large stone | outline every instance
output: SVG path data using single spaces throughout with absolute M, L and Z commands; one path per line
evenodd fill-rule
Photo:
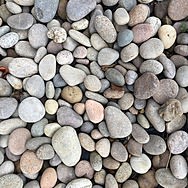
M 0 187 L 5 188 L 23 188 L 23 181 L 18 175 L 14 174 L 7 174 L 5 175 L 0 177 Z

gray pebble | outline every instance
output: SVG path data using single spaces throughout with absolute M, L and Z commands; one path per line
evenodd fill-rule
M 15 170 L 14 163 L 11 161 L 7 160 L 1 164 L 0 169 L 0 177 L 4 175 L 14 173 L 14 168 Z
M 4 159 L 4 154 L 1 150 L 0 152 L 0 165 L 3 163 Z
M 178 84 L 182 87 L 187 87 L 188 85 L 188 73 L 187 75 L 188 71 L 188 66 L 182 66 L 180 67 L 179 67 L 176 73 L 176 77 L 175 78 Z
M 87 121 L 83 123 L 80 129 L 82 132 L 89 133 L 94 129 L 94 125 L 90 122 L 88 121 L 87 123 Z
M 125 83 L 126 81 L 127 85 L 131 85 L 135 83 L 135 82 L 138 77 L 138 73 L 137 75 L 136 71 L 132 70 L 128 70 L 125 76 Z
M 85 94 L 86 97 L 90 99 L 92 99 L 99 102 L 103 104 L 106 104 L 108 101 L 104 96 L 97 93 L 92 92 L 90 91 L 86 91 Z
M 127 11 L 130 11 L 135 5 L 136 7 L 137 1 L 135 0 L 119 0 L 119 2 L 120 6 L 124 7 Z
M 18 34 L 14 32 L 11 32 L 7 33 L 4 35 L 0 37 L 0 45 L 1 47 L 6 49 L 9 48 L 13 47 L 17 42 L 18 42 L 19 38 Z
M 53 147 L 49 144 L 45 144 L 41 146 L 37 149 L 36 154 L 39 159 L 44 160 L 49 160 L 53 158 L 55 153 Z
M 37 63 L 39 63 L 42 58 L 47 54 L 47 49 L 45 47 L 42 47 L 38 48 L 38 49 L 35 54 L 36 54 L 34 58 L 34 61 Z
M 14 14 L 18 14 L 22 12 L 22 8 L 17 4 L 13 2 L 6 2 L 6 6 L 9 11 Z
M 48 123 L 48 120 L 45 118 L 44 118 L 39 121 L 33 124 L 31 128 L 31 133 L 33 137 L 42 136 L 44 133 L 44 129 L 45 125 L 49 124 Z
M 58 88 L 59 87 L 63 87 L 68 84 L 66 84 L 66 83 L 63 79 L 60 74 L 56 74 L 53 79 L 53 82 L 54 86 Z
M 37 180 L 33 180 L 29 182 L 24 185 L 24 188 L 40 188 L 39 182 Z
M 175 53 L 176 53 L 183 56 L 188 56 L 188 45 L 177 45 L 174 49 Z
M 16 188 L 14 187 L 18 188 L 22 188 L 23 186 L 23 181 L 18 175 L 14 174 L 6 174 L 8 175 L 1 176 L 0 179 L 0 187 L 7 188 Z
M 118 103 L 122 111 L 123 110 L 127 110 L 132 106 L 134 102 L 134 98 L 132 94 L 127 92 L 127 93 L 124 94 L 123 97 L 118 100 Z
M 12 89 L 10 85 L 5 79 L 1 78 L 0 79 L 0 83 L 1 87 L 0 88 L 0 96 L 2 97 L 6 97 L 11 95 L 12 91 Z
M 133 32 L 131 30 L 127 29 L 123 30 L 118 33 L 118 36 L 117 41 L 119 46 L 122 47 L 123 47 L 131 43 L 133 39 Z
M 6 25 L 2 26 L 0 28 L 0 37 L 4 35 L 10 31 L 10 27 Z
M 54 97 L 55 93 L 55 89 L 52 81 L 48 81 L 46 84 L 46 96 L 48 99 L 52 99 Z
M 49 160 L 49 164 L 52 166 L 59 166 L 57 165 L 61 164 L 61 160 L 57 154 L 55 154 L 53 158 Z
M 29 139 L 26 144 L 26 148 L 29 150 L 34 150 L 38 149 L 41 145 L 46 144 L 50 144 L 51 143 L 51 139 L 47 137 L 35 137 L 30 139 Z
M 107 174 L 105 180 L 105 188 L 118 188 L 118 184 L 115 178 L 112 174 Z
M 94 61 L 90 63 L 90 70 L 92 74 L 96 76 L 100 79 L 104 78 L 104 73 L 101 69 L 101 68 L 98 64 L 98 63 Z

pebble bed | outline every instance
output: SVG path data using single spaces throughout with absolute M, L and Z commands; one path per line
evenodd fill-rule
M 157 187 L 170 188 L 186 188 L 188 184 L 187 176 L 188 172 L 188 126 L 187 122 L 188 110 L 188 0 L 1 0 L 0 5 L 0 188 L 153 188 Z

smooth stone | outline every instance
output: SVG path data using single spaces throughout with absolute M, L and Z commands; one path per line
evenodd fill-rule
M 9 83 L 14 89 L 18 90 L 22 89 L 22 80 L 15 77 L 10 74 L 8 74 L 7 73 L 6 78 Z
M 56 100 L 52 99 L 48 99 L 45 103 L 45 106 L 44 104 L 46 112 L 51 115 L 53 115 L 57 112 L 58 108 L 58 102 Z
M 36 63 L 31 59 L 27 58 L 22 58 L 18 57 L 20 58 L 15 58 L 9 63 L 8 68 L 10 73 L 14 76 L 18 78 L 23 78 L 31 76 L 37 73 L 38 71 L 38 67 Z
M 157 135 L 152 135 L 150 134 L 149 136 L 150 138 L 148 143 L 144 144 L 144 146 L 143 147 L 146 152 L 151 155 L 160 155 L 166 151 L 167 147 L 165 142 L 163 138 Z
M 169 2 L 168 9 L 168 14 L 171 19 L 175 21 L 181 20 L 185 18 L 188 14 L 188 11 L 186 7 L 188 6 L 188 2 L 185 0 L 179 0 L 178 3 L 174 0 L 173 0 Z
M 187 184 L 187 178 L 185 178 L 181 180 L 178 179 L 174 177 L 169 169 L 163 168 L 158 169 L 155 173 L 155 178 L 158 184 L 164 187 L 179 188 L 186 188 Z
M 46 84 L 46 89 L 45 93 L 47 98 L 50 99 L 52 99 L 54 97 L 55 93 L 55 89 L 54 85 L 52 81 L 48 81 Z
M 112 174 L 107 174 L 105 178 L 105 188 L 118 188 L 118 184 L 115 178 Z
M 103 120 L 98 126 L 98 128 L 101 134 L 105 137 L 109 137 L 110 135 L 105 122 Z
M 0 37 L 4 35 L 10 31 L 10 27 L 6 25 L 2 26 L 0 28 Z
M 55 169 L 50 167 L 46 168 L 42 174 L 40 181 L 40 184 L 41 188 L 50 188 L 55 186 L 57 181 L 57 174 Z
M 17 33 L 13 32 L 8 32 L 10 33 L 7 33 L 4 35 L 0 37 L 0 47 L 5 48 L 5 49 L 13 47 L 14 45 L 18 43 L 19 39 L 19 35 Z
M 159 82 L 158 78 L 154 74 L 150 72 L 147 72 L 143 74 L 135 81 L 134 88 L 134 94 L 136 98 L 141 99 L 147 99 L 153 96 L 156 92 L 159 86 Z
M 67 4 L 66 11 L 68 18 L 73 21 L 77 21 L 83 18 L 91 12 L 96 6 L 96 1 L 90 0 L 89 1 L 83 0 L 85 1 L 70 0 Z
M 40 188 L 39 182 L 37 180 L 33 180 L 29 182 L 24 185 L 24 188 Z
M 131 138 L 128 142 L 127 147 L 128 153 L 129 153 L 134 156 L 141 156 L 142 152 L 142 147 L 144 146 L 133 139 Z
M 145 174 L 151 167 L 151 161 L 147 155 L 145 154 L 140 154 L 142 155 L 138 157 L 136 156 L 132 156 L 130 159 L 130 164 L 133 170 L 139 174 Z
M 48 30 L 46 26 L 42 24 L 35 24 L 29 29 L 28 33 L 28 37 L 30 44 L 33 48 L 37 49 L 41 47 L 45 47 L 47 45 L 48 41 L 48 39 L 47 34 Z
M 81 154 L 81 148 L 80 143 L 75 130 L 74 128 L 67 126 L 65 126 L 61 128 L 53 135 L 52 140 L 52 145 L 54 149 L 61 159 L 64 164 L 68 166 L 73 166 L 80 160 Z
M 47 123 L 48 125 L 48 120 L 45 118 L 44 118 L 39 121 L 33 124 L 31 128 L 31 133 L 33 137 L 35 137 L 42 136 L 44 133 L 44 128 Z
M 85 79 L 84 80 L 84 85 L 86 88 L 87 89 L 91 91 L 96 92 L 100 91 L 101 87 L 101 83 L 98 77 L 94 75 L 87 75 Z
M 170 79 L 161 79 L 160 82 L 159 86 L 156 93 L 153 96 L 154 99 L 157 103 L 162 104 L 166 101 L 171 98 L 175 98 L 177 96 L 179 89 L 178 85 L 174 80 Z
M 29 175 L 34 175 L 40 171 L 42 167 L 43 163 L 43 160 L 38 159 L 35 153 L 32 151 L 26 150 L 28 151 L 25 151 L 22 155 L 20 159 L 20 169 L 22 172 L 23 173 Z
M 90 157 L 90 163 L 93 169 L 98 172 L 99 171 L 102 169 L 102 157 L 95 151 L 93 152 L 91 152 Z
M 98 64 L 101 66 L 106 65 L 110 65 L 114 63 L 119 57 L 119 53 L 115 50 L 110 48 L 103 48 L 103 49 L 99 51 L 97 59 L 98 59 Z
M 183 179 L 187 176 L 188 170 L 188 168 L 186 160 L 183 156 L 179 155 L 174 155 L 170 160 L 170 169 L 173 175 L 178 179 Z
M 49 137 L 52 137 L 55 132 L 60 128 L 62 127 L 57 123 L 48 123 L 50 124 L 46 124 L 44 128 L 44 134 Z
M 39 137 L 35 137 L 30 139 L 26 142 L 26 148 L 29 150 L 35 150 L 40 147 L 40 146 L 44 144 L 48 144 L 51 143 L 51 139 L 47 137 L 41 137 L 43 136 Z
M 138 183 L 134 180 L 130 180 L 130 179 L 126 181 L 122 186 L 122 188 L 139 188 L 139 187 Z
M 104 159 L 103 160 L 103 164 L 104 168 L 111 170 L 117 170 L 120 166 L 120 162 L 119 162 L 115 160 L 111 157 L 110 156 Z
M 183 56 L 188 56 L 188 45 L 177 45 L 176 47 L 175 45 L 174 52 L 176 53 Z
M 42 58 L 47 54 L 47 49 L 44 47 L 39 47 L 41 48 L 37 48 L 39 49 L 37 50 L 35 55 L 34 60 L 36 63 L 39 63 Z
M 128 153 L 125 146 L 120 142 L 116 141 L 112 143 L 111 150 L 110 152 L 112 157 L 116 160 L 120 162 L 124 162 L 127 161 L 128 157 Z
M 144 42 L 153 36 L 153 29 L 152 25 L 147 23 L 142 23 L 144 24 L 138 24 L 132 28 L 133 35 L 134 37 L 133 42 L 138 43 L 136 44 Z
M 7 20 L 7 24 L 12 28 L 20 30 L 26 30 L 28 29 L 33 25 L 34 21 L 34 16 L 33 18 L 32 14 L 26 13 L 21 13 L 19 14 L 13 15 L 8 18 Z
M 120 105 L 121 110 L 127 110 L 132 106 L 134 102 L 134 98 L 132 94 L 130 93 L 125 93 L 122 98 L 121 97 L 118 101 L 119 107 Z
M 63 87 L 67 85 L 63 78 L 62 78 L 60 74 L 56 74 L 53 79 L 53 83 L 55 88 Z M 60 91 L 61 93 L 61 88 Z
M 86 112 L 88 117 L 90 121 L 94 123 L 98 123 L 102 121 L 104 118 L 104 108 L 99 102 L 92 100 L 87 100 L 85 104 Z
M 39 159 L 44 160 L 49 160 L 53 158 L 55 154 L 53 147 L 49 144 L 45 144 L 43 145 L 42 145 L 37 149 L 36 154 Z
M 140 49 L 140 54 L 142 58 L 147 59 L 154 59 L 156 58 L 163 53 L 164 49 L 164 46 L 161 40 L 157 38 L 152 38 L 150 39 L 145 42 L 141 44 Z
M 89 25 L 89 21 L 85 18 L 82 19 L 71 24 L 71 27 L 76 30 L 82 30 L 86 29 Z
M 25 145 L 27 141 L 27 140 L 31 138 L 31 135 L 29 131 L 25 128 L 19 128 L 15 130 L 10 134 L 8 143 L 8 147 L 11 153 L 13 153 L 15 155 L 21 155 L 26 149 Z
M 180 154 L 182 153 L 187 149 L 188 145 L 188 134 L 184 131 L 180 130 L 178 131 L 177 131 L 173 133 L 168 137 L 167 144 L 169 149 L 172 154 Z
M 84 71 L 77 68 L 75 68 L 69 65 L 63 65 L 60 69 L 60 74 L 65 81 L 69 86 L 74 86 L 79 84 L 83 82 L 86 76 L 86 73 Z M 74 76 L 74 77 L 72 76 L 73 74 Z
M 111 106 L 109 106 L 105 108 L 105 118 L 108 130 L 109 130 L 110 136 L 110 137 L 115 138 L 122 138 L 126 137 L 131 134 L 132 130 L 132 125 L 130 121 L 126 115 L 120 110 L 118 108 Z
M 55 76 L 56 70 L 56 60 L 54 55 L 50 54 L 47 55 L 40 61 L 39 66 L 39 72 L 42 78 L 46 81 L 50 80 L 51 79 Z
M 65 29 L 59 26 L 56 26 L 49 28 L 49 31 L 47 33 L 48 38 L 53 39 L 53 42 L 56 43 L 61 43 L 65 42 L 67 37 L 67 33 Z
M 85 188 L 83 187 L 88 188 L 92 188 L 92 183 L 89 179 L 85 178 L 79 178 L 75 179 L 69 182 L 66 186 L 66 188 Z
M 179 35 L 178 33 L 177 39 L 177 43 L 180 44 L 186 44 L 184 45 L 188 44 L 188 33 L 180 33 Z
M 117 8 L 115 12 L 114 13 L 114 18 L 115 22 L 119 25 L 124 25 L 128 23 L 129 21 L 129 15 L 127 11 L 125 10 L 127 9 L 121 8 Z
M 142 99 L 135 99 L 134 102 L 134 106 L 137 110 L 141 110 L 141 109 L 145 108 L 146 104 L 146 100 Z
M 102 3 L 106 6 L 113 6 L 117 4 L 118 2 L 118 0 L 102 0 Z
M 75 50 L 74 49 L 78 46 L 78 43 L 70 37 L 68 36 L 66 40 L 63 44 L 64 45 L 62 45 L 64 49 L 71 51 L 71 52 Z
M 131 43 L 129 44 L 122 49 L 120 53 L 121 59 L 124 63 L 125 63 L 129 62 L 137 57 L 139 53 L 139 49 L 137 45 L 133 43 Z
M 138 75 L 135 71 L 131 70 L 128 70 L 126 73 L 125 77 L 125 81 L 127 84 L 128 85 L 133 85 L 138 77 Z
M 174 27 L 170 25 L 163 25 L 159 28 L 158 33 L 159 39 L 163 42 L 164 48 L 164 49 L 168 49 L 175 43 L 176 37 L 176 31 Z
M 136 0 L 130 0 L 132 1 L 128 0 L 119 0 L 119 5 L 123 7 L 128 11 L 129 11 L 134 7 L 136 6 L 137 2 Z
M 150 140 L 150 136 L 143 127 L 141 127 L 138 123 L 137 125 L 136 123 L 132 125 L 132 136 L 135 140 L 136 141 L 141 144 L 145 144 L 149 142 Z
M 28 43 L 30 42 L 24 41 L 19 41 L 15 46 L 15 50 L 18 55 L 21 56 L 30 58 L 34 58 L 36 54 L 36 50 Z
M 0 100 L 0 107 L 1 105 L 0 112 L 0 118 L 1 120 L 6 119 L 12 116 L 16 109 L 18 105 L 18 103 L 16 99 L 11 97 L 1 97 Z
M 0 152 L 0 165 L 3 163 L 4 159 L 4 154 L 1 150 Z
M 121 165 L 116 172 L 115 177 L 118 183 L 122 183 L 126 181 L 131 175 L 132 173 L 132 169 L 129 163 L 127 162 L 122 163 Z
M 180 67 L 179 67 L 176 73 L 176 77 L 175 78 L 178 84 L 182 87 L 187 87 L 188 85 L 187 78 L 188 66 L 182 66 Z
M 7 175 L 5 174 L 10 174 L 14 173 L 15 167 L 14 168 L 14 163 L 12 161 L 6 160 L 7 161 L 3 162 L 4 163 L 0 165 L 0 176 Z
M 94 182 L 98 184 L 103 185 L 105 181 L 106 171 L 103 169 L 102 168 L 99 172 L 95 172 L 94 177 Z M 100 186 L 99 188 L 101 188 Z
M 163 132 L 165 129 L 165 122 L 160 116 L 158 112 L 158 111 L 160 107 L 160 105 L 154 101 L 155 100 L 150 99 L 147 104 L 146 108 L 145 109 L 145 114 L 147 118 L 149 121 L 158 132 Z
M 93 33 L 91 36 L 90 40 L 93 47 L 98 51 L 99 51 L 103 48 L 107 47 L 107 46 L 106 42 L 102 39 L 100 35 L 96 33 Z
M 96 150 L 99 154 L 100 156 L 104 158 L 108 157 L 108 156 L 110 152 L 110 143 L 108 139 L 107 138 L 104 138 L 100 139 L 100 140 L 96 142 Z
M 22 8 L 17 4 L 13 2 L 6 2 L 6 6 L 9 11 L 14 14 L 18 14 L 22 12 Z
M 118 33 L 117 40 L 117 42 L 119 47 L 123 47 L 129 44 L 133 41 L 134 36 L 132 30 L 128 29 L 125 29 L 121 31 Z
M 163 66 L 159 61 L 155 60 L 147 60 L 143 62 L 139 68 L 140 73 L 142 73 L 142 74 L 146 72 L 152 72 L 152 73 L 157 75 L 161 73 L 163 70 Z
M 9 16 L 10 17 L 12 15 L 10 11 L 9 13 L 9 10 L 7 8 L 5 3 L 3 3 L 2 5 L 1 3 L 0 10 L 0 16 L 4 22 L 6 22 Z
M 123 86 L 125 84 L 125 80 L 123 76 L 118 70 L 113 68 L 109 68 L 105 73 L 106 78 L 112 83 L 118 86 Z
M 43 105 L 40 100 L 34 97 L 29 97 L 25 99 L 20 103 L 20 104 L 18 108 L 18 112 L 19 116 L 23 121 L 33 123 L 31 122 L 36 122 L 42 119 L 45 114 L 45 110 Z
M 8 174 L 0 177 L 0 186 L 4 188 L 16 188 L 14 187 L 18 188 L 22 188 L 23 186 L 23 180 L 18 175 L 14 174 L 10 173 L 12 174 Z
M 82 117 L 78 114 L 72 109 L 71 108 L 66 106 L 63 106 L 59 108 L 57 112 L 57 120 L 60 125 L 69 125 L 75 128 L 77 128 L 81 126 L 83 122 L 83 121 Z
M 160 17 L 150 16 L 152 17 L 148 17 L 145 22 L 151 25 L 152 27 L 153 32 L 152 30 L 152 36 L 155 36 L 156 35 L 158 31 L 161 26 L 161 24 L 162 24 L 160 19 L 158 18 Z
M 19 160 L 21 156 L 19 155 L 14 155 L 14 154 L 10 152 L 9 148 L 7 147 L 5 150 L 5 151 L 7 158 L 13 162 L 15 162 Z M 13 169 L 12 171 L 14 171 L 14 164 L 11 166 L 13 166 L 12 170 Z M 7 146 L 8 144 L 8 139 L 7 141 Z
M 141 3 L 147 4 L 152 2 L 153 1 L 155 0 L 137 0 Z M 160 1 L 161 0 L 159 0 L 159 1 Z
M 81 58 L 81 59 L 86 57 L 87 55 L 87 49 L 83 46 L 80 46 L 76 47 L 73 53 L 74 58 Z
M 25 87 L 26 87 L 26 91 L 32 96 L 39 98 L 42 98 L 44 96 L 45 92 L 45 86 L 44 81 L 39 75 L 35 75 L 31 77 L 27 80 Z
M 43 23 L 46 23 L 52 20 L 54 17 L 56 13 L 58 7 L 59 1 L 60 0 L 56 0 L 52 2 L 53 1 L 48 0 L 44 2 L 41 0 L 35 0 L 34 7 L 34 12 L 37 20 Z
M 34 5 L 34 0 L 12 0 L 19 5 L 24 6 L 30 6 Z
M 85 133 L 79 133 L 78 135 L 81 146 L 87 151 L 91 152 L 95 150 L 95 143 L 91 137 Z
M 115 42 L 115 41 L 117 37 L 117 33 L 114 27 L 114 26 L 110 20 L 105 16 L 99 15 L 100 16 L 96 16 L 95 21 L 95 28 L 97 32 L 107 43 L 111 43 Z
M 16 128 L 26 127 L 26 122 L 25 122 L 18 118 L 10 118 L 6 120 L 0 122 L 0 134 L 2 135 L 6 135 L 10 134 L 13 130 L 18 129 Z
M 71 52 L 67 50 L 63 50 L 59 52 L 56 57 L 58 64 L 62 65 L 67 64 L 71 64 L 73 62 L 74 58 Z

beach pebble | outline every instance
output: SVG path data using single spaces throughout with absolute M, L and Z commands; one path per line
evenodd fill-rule
M 115 22 L 119 25 L 124 25 L 128 23 L 129 21 L 129 15 L 127 11 L 125 10 L 127 9 L 122 8 L 118 8 L 114 13 L 114 18 Z
M 96 33 L 93 33 L 90 38 L 91 43 L 94 48 L 99 51 L 103 48 L 107 47 L 107 45 L 105 41 L 100 37 L 101 36 Z
M 58 102 L 56 100 L 52 99 L 48 99 L 45 103 L 44 105 L 45 107 L 46 112 L 51 115 L 55 114 L 57 112 L 58 108 Z
M 128 179 L 130 180 L 128 180 L 123 184 L 122 188 L 139 188 L 139 187 L 138 183 L 134 180 Z
M 65 126 L 61 128 L 53 135 L 52 140 L 52 145 L 54 149 L 61 159 L 61 160 L 65 165 L 69 166 L 73 166 L 80 160 L 81 154 L 81 148 L 79 140 L 76 133 L 75 129 L 69 126 Z
M 103 138 L 101 139 L 97 142 L 96 143 L 96 150 L 99 154 L 101 157 L 105 158 L 109 155 L 110 151 L 110 142 L 107 138 Z
M 138 74 L 134 71 L 132 70 L 128 70 L 125 76 L 125 83 L 126 81 L 127 85 L 131 85 L 135 83 L 136 79 L 138 78 Z
M 85 178 L 78 178 L 76 179 L 75 179 L 69 182 L 66 186 L 66 188 L 84 188 L 82 187 L 92 188 L 92 183 L 89 179 Z
M 15 0 L 13 1 L 19 5 L 24 6 L 30 6 L 34 5 L 34 0 Z
M 121 110 L 127 110 L 133 105 L 134 99 L 133 95 L 130 93 L 125 93 L 122 98 L 121 97 L 118 101 L 119 107 L 120 105 Z
M 9 11 L 14 14 L 18 14 L 22 12 L 22 8 L 17 4 L 13 2 L 6 2 L 6 6 Z
M 187 78 L 188 66 L 182 66 L 178 68 L 175 79 L 176 79 L 177 83 L 182 87 L 187 87 L 188 85 Z
M 4 188 L 16 188 L 14 187 L 18 188 L 22 188 L 23 186 L 23 180 L 18 175 L 14 174 L 10 173 L 12 174 L 7 174 L 3 176 L 0 177 L 0 186 Z
M 107 174 L 105 180 L 105 188 L 118 188 L 118 184 L 115 178 L 112 174 Z
M 81 145 L 85 150 L 90 151 L 90 152 L 95 150 L 95 143 L 91 137 L 85 133 L 79 133 L 78 138 L 79 136 L 79 140 Z
M 10 33 L 7 33 L 4 35 L 0 37 L 0 47 L 5 48 L 5 49 L 13 47 L 19 40 L 19 35 L 17 33 L 13 32 L 8 32 Z
M 84 80 L 84 85 L 86 88 L 87 89 L 91 91 L 96 92 L 100 91 L 101 87 L 101 83 L 97 76 L 93 75 L 87 75 L 85 79 Z
M 42 145 L 37 149 L 36 154 L 39 159 L 44 160 L 49 160 L 53 158 L 55 153 L 54 154 L 54 150 L 53 147 L 49 144 L 44 144 Z
M 66 50 L 63 50 L 59 52 L 56 57 L 58 64 L 62 65 L 67 64 L 71 64 L 72 63 L 74 59 L 72 53 L 70 51 Z
M 61 27 L 51 27 L 47 33 L 47 35 L 49 39 L 54 39 L 52 40 L 56 43 L 61 43 L 65 42 L 67 37 L 67 33 L 65 29 Z
M 7 160 L 3 162 L 0 166 L 0 176 L 2 176 L 8 174 L 14 173 L 15 167 L 13 162 L 9 160 Z
M 0 79 L 0 83 L 1 87 L 0 88 L 0 96 L 2 97 L 6 97 L 11 95 L 12 91 L 12 89 L 10 85 L 5 79 L 1 78 Z
M 123 29 L 125 30 L 121 30 L 118 34 L 117 38 L 117 42 L 120 47 L 123 47 L 129 44 L 133 41 L 134 36 L 133 35 L 133 31 L 129 29 Z

